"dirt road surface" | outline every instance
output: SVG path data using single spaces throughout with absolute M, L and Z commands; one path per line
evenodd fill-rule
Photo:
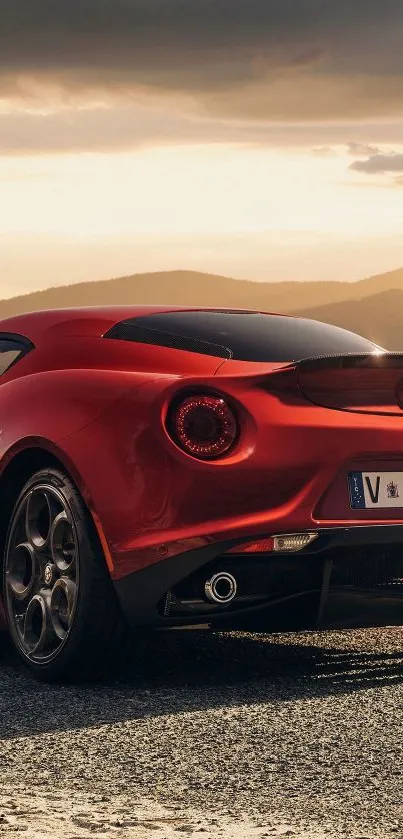
M 106 839 L 171 839 L 187 836 L 197 839 L 360 839 L 403 839 L 403 629 L 390 629 L 277 636 L 207 633 L 200 631 L 161 634 L 140 643 L 131 663 L 119 680 L 96 686 L 55 687 L 36 683 L 16 661 L 5 638 L 0 639 L 0 837 L 6 839 L 86 839 L 91 836 Z

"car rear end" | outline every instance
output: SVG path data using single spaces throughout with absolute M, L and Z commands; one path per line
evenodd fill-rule
M 241 417 L 239 406 L 247 405 L 251 423 L 244 415 L 238 445 L 231 456 L 238 461 L 234 487 L 217 476 L 214 492 L 215 503 L 221 511 L 225 505 L 230 534 L 240 540 L 247 529 L 252 537 L 233 545 L 169 593 L 164 615 L 179 616 L 206 608 L 212 578 L 221 573 L 227 603 L 217 596 L 208 608 L 216 618 L 219 608 L 250 615 L 264 609 L 266 625 L 275 629 L 347 626 L 401 623 L 403 615 L 403 489 L 402 412 L 398 401 L 403 368 L 403 356 L 369 354 L 302 362 L 257 378 L 232 379 L 220 376 L 221 391 Z M 217 547 L 228 532 L 227 526 L 212 534 Z M 207 481 L 199 488 L 199 502 L 208 491 Z M 229 573 L 233 581 L 224 582 Z
M 91 481 L 93 501 L 111 553 L 115 586 L 125 612 L 133 624 L 168 626 L 206 623 L 231 626 L 263 613 L 268 629 L 329 627 L 401 623 L 403 616 L 403 413 L 402 409 L 403 355 L 386 353 L 362 337 L 316 322 L 252 313 L 174 312 L 131 319 L 106 333 L 103 340 L 139 346 L 140 356 L 147 344 L 183 359 L 183 375 L 158 374 L 137 393 L 128 395 L 69 443 L 71 458 L 89 436 L 99 462 L 98 474 L 109 467 L 109 484 Z M 186 359 L 191 353 L 204 354 L 216 362 L 215 373 L 186 375 Z

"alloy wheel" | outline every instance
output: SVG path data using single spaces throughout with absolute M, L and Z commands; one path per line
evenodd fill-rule
M 53 486 L 41 484 L 31 488 L 23 497 L 14 513 L 5 553 L 5 599 L 10 629 L 18 646 L 25 657 L 37 664 L 45 664 L 56 658 L 67 639 L 73 623 L 79 588 L 79 555 L 77 534 L 72 512 L 62 494 Z

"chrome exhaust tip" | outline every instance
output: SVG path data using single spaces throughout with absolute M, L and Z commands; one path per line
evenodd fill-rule
M 231 602 L 235 597 L 237 593 L 237 583 L 235 577 L 228 572 L 218 572 L 205 582 L 204 590 L 206 598 L 211 602 L 216 604 L 225 605 Z

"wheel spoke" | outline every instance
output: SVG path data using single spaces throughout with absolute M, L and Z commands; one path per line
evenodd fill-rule
M 54 641 L 54 633 L 50 613 L 50 592 L 46 590 L 38 593 L 31 598 L 25 616 L 23 631 L 23 637 L 26 648 L 29 653 L 36 656 L 41 653 L 50 649 Z
M 50 538 L 50 544 L 52 559 L 53 562 L 61 574 L 70 576 L 74 576 L 74 572 L 76 560 L 76 551 L 77 551 L 74 533 L 72 524 L 65 510 L 58 514 L 53 523 Z
M 55 498 L 44 488 L 38 488 L 31 493 L 27 501 L 25 523 L 26 533 L 27 539 L 34 548 L 36 552 L 50 552 L 50 540 L 53 522 L 60 511 L 61 505 L 57 503 Z
M 37 577 L 37 564 L 35 552 L 32 546 L 28 543 L 20 543 L 14 549 L 9 556 L 6 574 L 6 582 L 16 600 L 20 601 L 24 601 L 31 595 L 34 588 Z
M 70 627 L 76 598 L 76 584 L 70 579 L 66 577 L 60 577 L 55 584 L 52 591 L 50 602 L 50 616 L 53 629 L 58 638 L 63 639 L 65 638 Z

